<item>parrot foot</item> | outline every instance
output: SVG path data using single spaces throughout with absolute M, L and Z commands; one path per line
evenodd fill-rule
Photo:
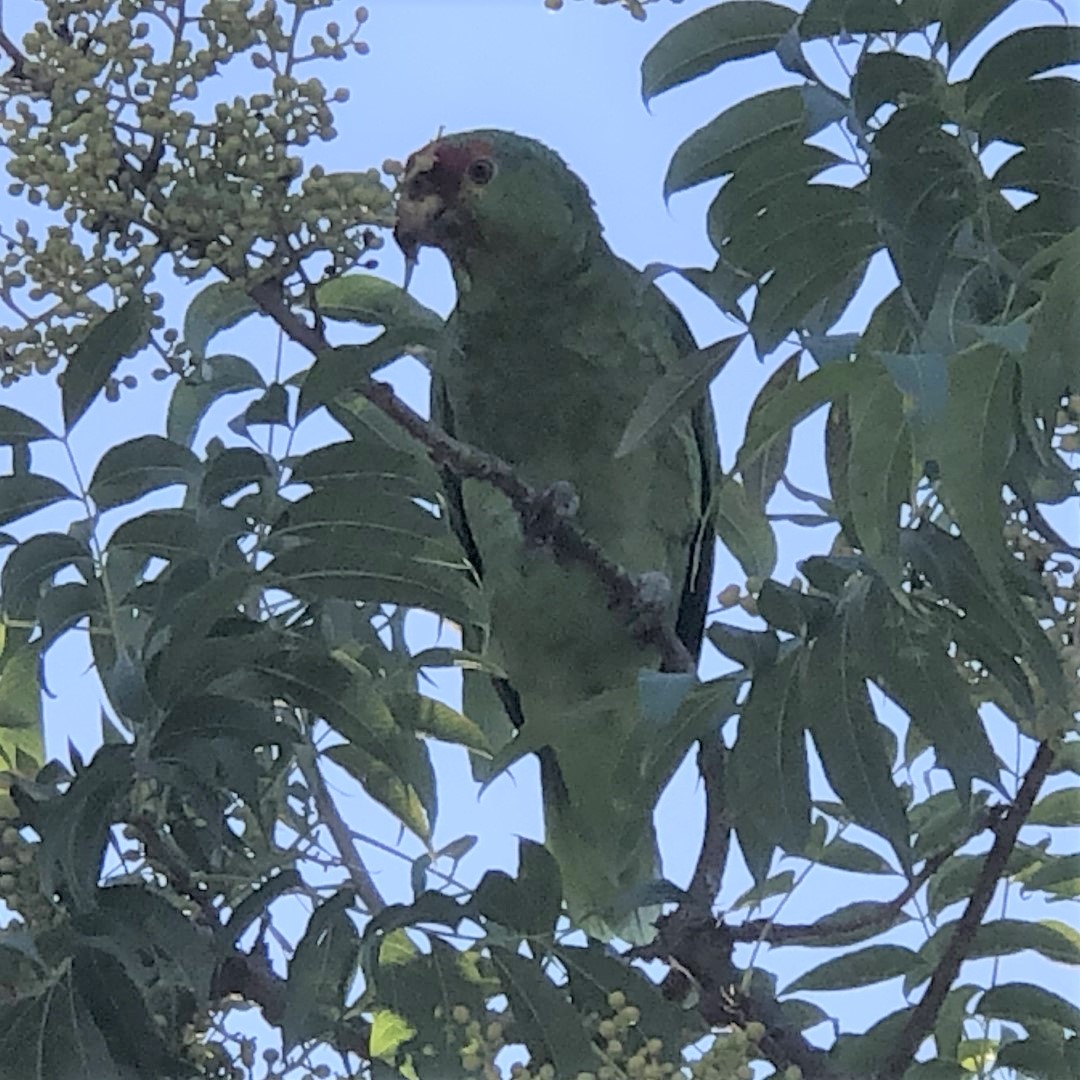
M 633 606 L 634 617 L 630 628 L 636 636 L 647 639 L 664 623 L 670 611 L 672 596 L 672 586 L 669 577 L 661 571 L 647 571 L 638 575 Z
M 558 523 L 575 517 L 580 507 L 580 499 L 572 484 L 561 480 L 555 482 L 539 494 L 528 520 L 524 524 L 525 538 L 532 544 L 540 546 L 550 542 L 553 532 Z

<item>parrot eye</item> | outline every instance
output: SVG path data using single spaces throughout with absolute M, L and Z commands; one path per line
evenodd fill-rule
M 474 184 L 481 185 L 485 185 L 494 177 L 496 169 L 493 161 L 488 158 L 479 158 L 470 163 L 468 170 L 468 177 Z

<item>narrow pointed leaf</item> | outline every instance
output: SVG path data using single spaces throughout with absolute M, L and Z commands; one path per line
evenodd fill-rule
M 93 326 L 68 359 L 61 396 L 65 430 L 70 431 L 96 397 L 123 358 L 133 354 L 145 341 L 149 329 L 150 309 L 143 297 L 132 297 L 121 307 L 109 313 Z
M 648 52 L 642 64 L 642 97 L 647 102 L 658 94 L 705 74 L 730 61 L 771 51 L 793 24 L 797 16 L 791 8 L 764 0 L 737 0 L 711 7 L 675 25 Z

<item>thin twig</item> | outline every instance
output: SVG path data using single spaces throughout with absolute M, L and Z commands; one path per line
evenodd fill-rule
M 370 914 L 374 914 L 386 907 L 386 901 L 357 852 L 349 829 L 342 817 L 336 803 L 331 795 L 313 754 L 297 752 L 297 764 L 311 792 L 317 810 L 322 821 L 327 827 L 354 888 Z
M 955 852 L 962 842 L 966 842 L 970 836 L 928 857 L 919 872 L 913 876 L 894 900 L 883 902 L 876 910 L 841 921 L 832 921 L 824 926 L 813 924 L 777 924 L 770 919 L 757 919 L 729 927 L 733 940 L 742 943 L 756 943 L 762 940 L 774 945 L 791 944 L 812 944 L 816 938 L 832 938 L 839 934 L 861 932 L 879 925 L 882 931 L 890 928 L 896 916 L 903 908 Z
M 997 823 L 995 841 L 986 857 L 968 903 L 930 980 L 926 991 L 897 1039 L 891 1055 L 877 1076 L 877 1080 L 898 1080 L 910 1066 L 914 1054 L 933 1028 L 945 998 L 955 982 L 978 929 L 989 908 L 999 880 L 1002 876 L 1020 831 L 1053 764 L 1054 752 L 1047 740 L 1039 745 L 1015 799 Z

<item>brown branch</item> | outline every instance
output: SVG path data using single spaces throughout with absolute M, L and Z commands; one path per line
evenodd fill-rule
M 698 764 L 705 791 L 705 827 L 701 850 L 687 893 L 687 905 L 702 915 L 710 913 L 719 890 L 730 847 L 731 823 L 727 813 L 724 792 L 723 772 L 728 752 L 717 735 L 708 743 L 702 742 L 698 755 Z
M 305 756 L 297 754 L 297 763 L 312 794 L 315 805 L 334 842 L 351 883 L 370 914 L 374 914 L 386 907 L 386 901 L 356 851 L 351 832 L 344 821 L 313 756 L 310 760 L 305 760 Z
M 674 972 L 693 977 L 699 995 L 697 1009 L 710 1025 L 721 1026 L 733 1023 L 743 1027 L 754 1021 L 761 1023 L 766 1032 L 758 1042 L 762 1055 L 781 1073 L 792 1065 L 798 1066 L 805 1080 L 854 1080 L 834 1069 L 826 1051 L 814 1046 L 784 1015 L 781 1006 L 771 995 L 741 988 L 744 973 L 731 962 L 733 942 L 727 927 L 712 918 L 689 917 L 685 907 L 658 923 L 658 940 L 648 948 L 648 954 L 671 963 Z
M 606 557 L 600 547 L 567 518 L 551 512 L 550 499 L 521 480 L 509 463 L 457 440 L 410 408 L 386 382 L 365 377 L 356 381 L 355 390 L 424 446 L 435 464 L 447 468 L 459 477 L 482 480 L 503 493 L 510 500 L 527 534 L 539 519 L 550 524 L 545 534 L 558 558 L 586 565 L 605 588 L 611 608 L 623 616 L 629 625 L 642 614 L 637 578 Z M 250 287 L 250 295 L 292 340 L 316 355 L 332 347 L 320 331 L 310 326 L 289 307 L 277 282 L 271 280 Z M 653 618 L 641 626 L 641 638 L 659 650 L 664 671 L 693 671 L 697 666 L 674 629 Z
M 16 44 L 0 28 L 0 49 L 12 62 L 12 67 L 5 73 L 4 77 L 13 77 L 17 79 L 24 79 L 26 58 Z
M 1014 801 L 1007 809 L 996 826 L 996 838 L 986 857 L 968 903 L 930 980 L 927 989 L 898 1038 L 889 1058 L 878 1074 L 877 1080 L 898 1080 L 911 1064 L 914 1055 L 923 1041 L 931 1032 L 943 1003 L 956 978 L 991 902 L 1017 840 L 1018 835 L 1053 764 L 1054 752 L 1047 740 L 1039 745 Z

